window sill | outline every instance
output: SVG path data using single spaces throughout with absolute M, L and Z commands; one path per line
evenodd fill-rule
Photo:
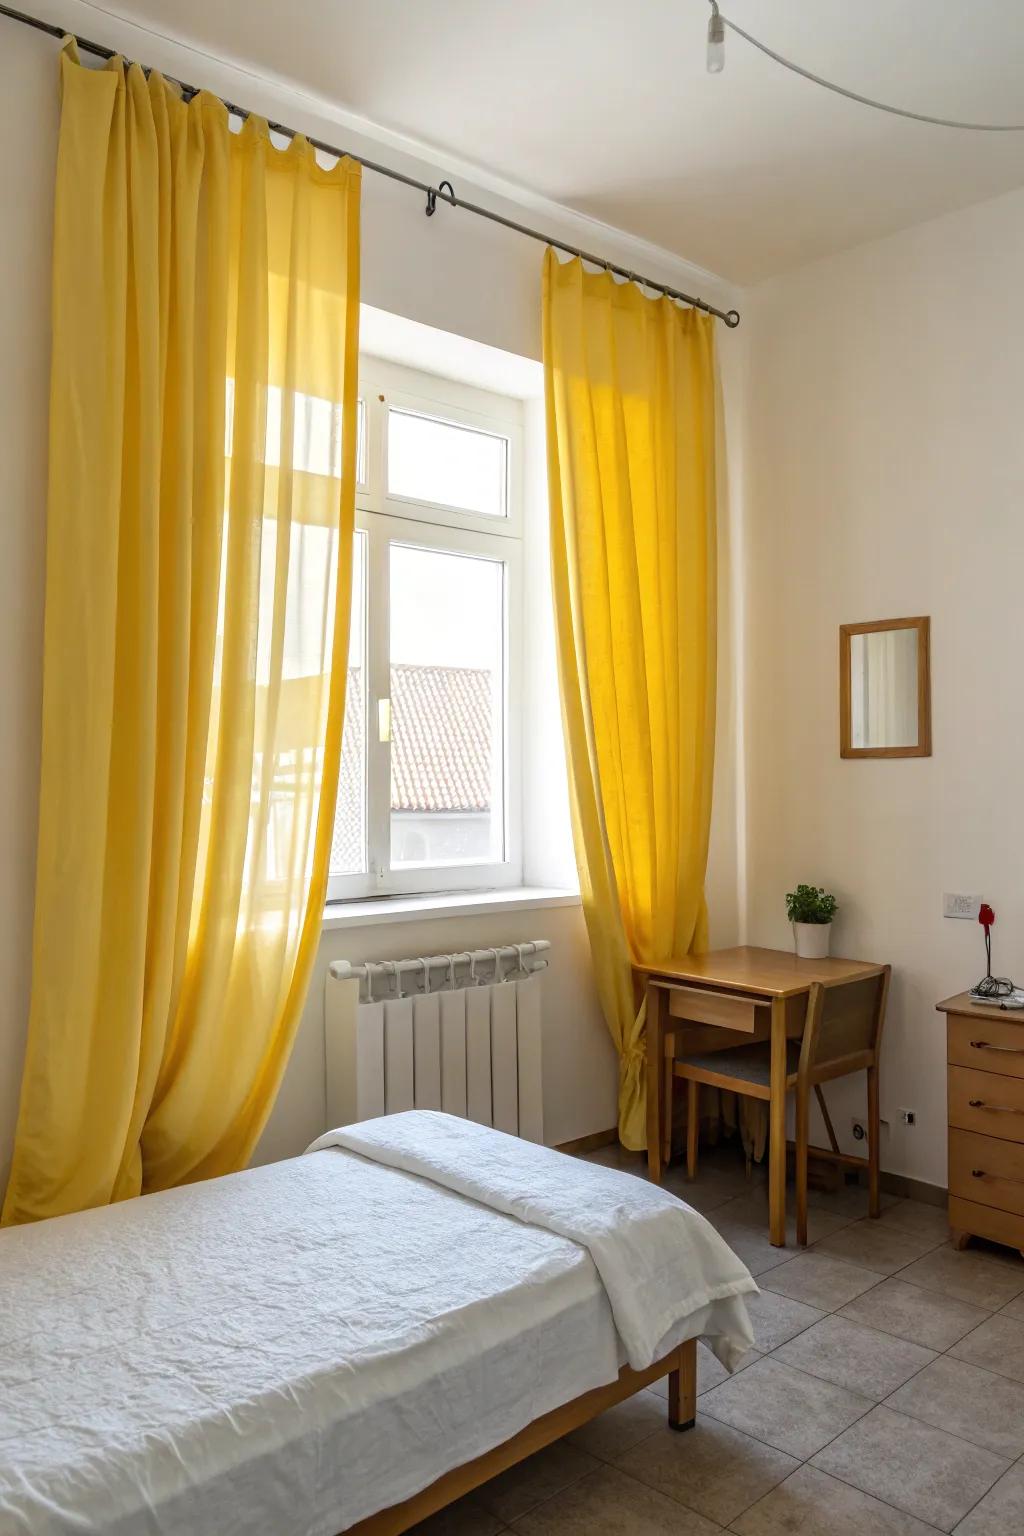
M 580 893 L 564 889 L 540 887 L 511 887 L 477 892 L 448 892 L 423 895 L 398 895 L 358 901 L 328 903 L 325 908 L 322 926 L 323 931 L 329 931 L 431 919 L 508 913 L 539 909 L 580 906 Z

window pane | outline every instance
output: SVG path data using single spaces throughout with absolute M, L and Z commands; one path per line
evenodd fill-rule
M 504 517 L 507 512 L 507 438 L 399 409 L 388 410 L 388 493 L 494 517 Z
M 366 762 L 366 564 L 366 534 L 357 530 L 354 541 L 352 608 L 345 716 L 337 807 L 331 853 L 330 874 L 335 875 L 362 873 L 367 869 Z
M 392 706 L 391 863 L 395 868 L 501 862 L 504 858 L 504 717 L 505 713 L 504 616 L 504 562 L 392 543 L 390 547 L 390 643 Z
M 295 469 L 335 478 L 341 478 L 342 407 L 339 403 L 296 392 L 291 400 L 294 415 L 292 464 Z M 269 386 L 266 400 L 266 435 L 264 461 L 268 466 L 277 467 L 281 461 L 283 395 L 279 386 Z M 358 484 L 365 485 L 367 469 L 366 403 L 360 396 L 356 408 L 357 429 L 356 474 Z M 234 379 L 229 377 L 226 383 L 225 454 L 230 459 L 233 446 Z

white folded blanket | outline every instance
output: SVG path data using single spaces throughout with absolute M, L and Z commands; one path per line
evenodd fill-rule
M 329 1131 L 306 1150 L 342 1147 L 377 1162 L 424 1178 L 486 1206 L 579 1243 L 589 1251 L 608 1296 L 616 1326 L 632 1368 L 641 1370 L 699 1332 L 730 1370 L 753 1345 L 753 1334 L 741 1296 L 758 1290 L 748 1270 L 704 1217 L 666 1190 L 631 1175 L 555 1151 L 457 1117 L 434 1111 L 411 1111 Z

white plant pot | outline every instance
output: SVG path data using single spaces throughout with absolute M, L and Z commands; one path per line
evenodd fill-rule
M 792 926 L 794 931 L 796 953 L 799 957 L 811 959 L 825 958 L 829 956 L 831 923 L 808 923 L 794 922 Z

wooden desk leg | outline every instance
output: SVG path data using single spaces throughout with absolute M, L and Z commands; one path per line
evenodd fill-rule
M 650 1180 L 660 1184 L 662 1176 L 661 1120 L 663 1052 L 662 1022 L 663 992 L 648 984 L 646 995 L 646 1061 L 647 1067 L 646 1100 L 648 1169 Z
M 771 1026 L 769 1152 L 769 1233 L 771 1245 L 786 1246 L 786 1214 L 785 1209 L 786 1187 L 786 1079 L 787 1053 L 785 1000 L 776 997 L 772 1002 Z

